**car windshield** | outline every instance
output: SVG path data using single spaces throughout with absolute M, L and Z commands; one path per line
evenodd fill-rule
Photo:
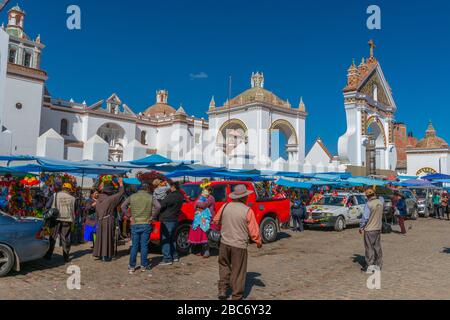
M 344 207 L 347 201 L 347 198 L 343 196 L 335 196 L 327 195 L 325 196 L 313 204 L 318 205 L 338 206 Z
M 421 198 L 426 198 L 427 194 L 427 190 L 425 189 L 412 189 L 412 190 L 416 195 L 416 197 Z
M 182 189 L 187 195 L 190 199 L 197 199 L 201 192 L 201 190 L 200 185 L 196 184 L 187 184 L 189 185 L 184 185 L 181 187 Z

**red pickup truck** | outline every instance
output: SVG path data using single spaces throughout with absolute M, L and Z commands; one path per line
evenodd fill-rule
M 246 185 L 247 189 L 255 192 L 249 196 L 247 204 L 253 209 L 257 221 L 260 226 L 262 239 L 264 243 L 268 243 L 276 241 L 281 224 L 290 220 L 290 200 L 285 198 L 279 199 L 272 198 L 270 199 L 263 198 L 258 193 L 253 182 L 244 181 L 216 181 L 211 183 L 212 194 L 216 200 L 216 213 L 225 203 L 230 202 L 229 195 L 233 191 L 235 186 L 241 184 Z M 176 238 L 177 248 L 180 253 L 188 253 L 190 249 L 188 238 L 189 231 L 195 214 L 195 210 L 194 206 L 201 193 L 200 183 L 187 183 L 181 187 L 186 194 L 186 198 L 179 221 L 179 226 L 176 232 Z M 160 223 L 156 221 L 153 225 L 153 231 L 151 235 L 151 241 L 157 243 L 160 241 Z

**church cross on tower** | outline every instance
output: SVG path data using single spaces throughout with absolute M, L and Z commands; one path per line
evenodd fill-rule
M 374 42 L 375 41 L 371 39 L 368 43 L 370 47 L 370 58 L 374 58 L 374 50 L 376 47 Z

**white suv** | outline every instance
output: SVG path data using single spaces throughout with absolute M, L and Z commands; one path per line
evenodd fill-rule
M 362 217 L 367 200 L 366 195 L 359 193 L 340 192 L 336 194 L 326 194 L 319 200 L 315 203 L 307 207 L 307 217 L 304 221 L 305 225 L 313 227 L 328 228 L 334 228 L 335 231 L 341 231 L 350 225 L 359 225 L 360 221 Z

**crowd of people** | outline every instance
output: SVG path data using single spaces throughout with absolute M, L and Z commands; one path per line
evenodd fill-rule
M 46 220 L 50 236 L 50 247 L 44 258 L 51 260 L 58 240 L 62 248 L 64 262 L 68 263 L 71 259 L 71 245 L 83 240 L 92 242 L 93 256 L 103 263 L 110 262 L 117 252 L 118 239 L 131 239 L 131 244 L 128 268 L 129 274 L 151 271 L 152 265 L 148 259 L 149 245 L 155 222 L 159 222 L 160 241 L 162 254 L 162 259 L 158 266 L 167 266 L 181 261 L 177 248 L 176 237 L 183 202 L 194 200 L 183 191 L 179 182 L 168 180 L 162 176 L 140 179 L 140 185 L 127 185 L 122 178 L 108 176 L 101 177 L 90 191 L 88 197 L 83 197 L 82 189 L 75 185 L 74 180 L 67 177 L 47 188 L 45 196 L 36 197 L 43 212 L 52 212 L 53 216 Z M 218 251 L 219 274 L 218 297 L 227 300 L 229 288 L 233 299 L 243 299 L 248 256 L 246 247 L 253 242 L 259 248 L 263 247 L 260 232 L 253 210 L 247 206 L 248 196 L 254 192 L 246 189 L 245 185 L 236 186 L 229 196 L 230 202 L 218 208 L 210 181 L 204 179 L 200 186 L 200 194 L 194 201 L 195 214 L 187 238 L 192 254 L 207 259 L 211 257 L 210 243 L 213 234 L 221 242 Z M 386 195 L 377 194 L 375 189 L 353 188 L 353 192 L 365 192 L 368 200 L 361 220 L 360 233 L 363 234 L 366 259 L 365 271 L 371 272 L 382 267 L 382 258 L 381 235 L 386 222 L 385 213 Z M 254 185 L 257 199 L 274 198 L 290 198 L 291 208 L 291 221 L 283 226 L 295 232 L 304 232 L 304 222 L 308 215 L 307 206 L 318 203 L 327 194 L 338 194 L 339 190 L 334 190 L 326 186 L 309 190 L 289 188 L 284 188 L 272 182 L 262 182 Z M 392 214 L 399 226 L 401 234 L 407 235 L 406 223 L 408 212 L 405 196 L 402 192 L 394 191 L 390 197 Z M 447 192 L 435 191 L 430 197 L 435 218 L 443 219 L 445 214 L 450 218 Z M 138 253 L 142 261 L 137 263 Z
M 138 271 L 149 272 L 152 267 L 148 259 L 149 241 L 154 221 L 160 222 L 162 261 L 158 266 L 167 266 L 180 261 L 175 237 L 182 206 L 186 199 L 186 195 L 180 188 L 179 182 L 156 179 L 150 184 L 144 181 L 136 188 L 127 192 L 122 177 L 109 181 L 102 181 L 95 189 L 91 190 L 89 198 L 81 201 L 70 183 L 65 183 L 50 195 L 46 204 L 47 211 L 55 215 L 47 220 L 50 231 L 50 247 L 45 257 L 48 261 L 53 258 L 53 251 L 58 240 L 60 241 L 63 253 L 63 259 L 67 264 L 71 259 L 71 243 L 73 227 L 76 219 L 77 211 L 82 210 L 85 227 L 85 239 L 93 241 L 93 256 L 105 263 L 111 261 L 115 253 L 115 246 L 117 226 L 121 226 L 120 234 L 131 237 L 131 244 L 128 271 L 131 275 Z M 215 202 L 209 182 L 202 183 L 202 192 L 195 204 L 195 218 L 190 229 L 188 240 L 192 248 L 192 253 L 206 258 L 210 258 L 209 233 L 211 229 L 218 231 L 220 235 L 219 262 L 219 272 L 220 280 L 218 290 L 220 299 L 227 299 L 229 288 L 233 299 L 243 299 L 247 266 L 247 248 L 249 240 L 261 248 L 262 244 L 259 227 L 252 209 L 246 205 L 248 197 L 253 191 L 248 191 L 244 185 L 238 185 L 230 196 L 231 202 L 215 213 Z M 140 265 L 136 264 L 139 251 L 141 259 Z

